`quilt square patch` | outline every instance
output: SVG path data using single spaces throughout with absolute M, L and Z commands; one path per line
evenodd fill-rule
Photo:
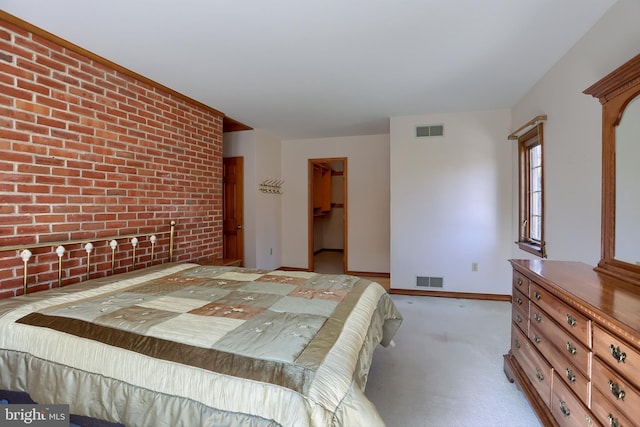
M 187 313 L 183 313 L 177 316 L 160 323 L 154 325 L 148 329 L 146 335 L 164 339 L 168 339 L 200 347 L 211 348 L 217 341 L 228 333 L 244 323 L 244 320 L 239 319 L 197 315 Z
M 172 297 L 181 298 L 193 299 L 201 301 L 201 305 L 205 303 L 215 301 L 228 295 L 232 291 L 227 289 L 221 289 L 217 287 L 199 286 L 192 286 L 194 287 L 189 287 L 178 290 L 167 295 Z
M 314 288 L 298 287 L 288 294 L 288 296 L 300 298 L 311 299 L 321 299 L 334 301 L 338 302 L 342 301 L 348 292 L 346 289 L 330 289 Z
M 165 311 L 180 313 L 185 313 L 202 306 L 207 303 L 207 301 L 191 298 L 181 298 L 173 296 L 164 296 L 138 304 L 135 306 Z
M 250 292 L 238 291 L 236 292 L 231 292 L 224 297 L 217 300 L 216 302 L 220 304 L 233 305 L 240 305 L 255 306 L 267 308 L 277 302 L 283 296 L 281 295 L 272 293 Z
M 350 290 L 361 279 L 357 277 L 348 275 L 330 275 L 318 274 L 304 283 L 304 286 L 313 288 L 330 289 L 343 289 Z
M 308 314 L 284 313 L 278 313 L 267 310 L 247 321 L 234 330 L 232 334 L 228 334 L 221 338 L 215 345 L 215 349 L 248 356 L 292 363 L 306 347 L 326 321 L 325 317 Z
M 205 316 L 213 316 L 229 318 L 246 320 L 265 310 L 267 308 L 255 306 L 222 304 L 214 301 L 213 303 L 207 304 L 199 308 L 189 311 L 190 314 Z
M 301 313 L 301 314 L 306 313 L 325 317 L 329 317 L 334 311 L 339 302 L 320 299 L 309 299 L 286 296 L 281 299 L 269 308 L 272 311 L 278 312 Z
M 179 315 L 179 313 L 160 310 L 137 306 L 133 306 L 124 308 L 96 318 L 94 322 L 101 325 L 144 334 L 148 329 L 157 324 Z
M 295 285 L 299 285 L 304 283 L 309 279 L 302 277 L 298 277 L 283 275 L 266 274 L 256 279 L 256 281 L 270 283 L 275 283 Z
M 76 302 L 52 307 L 41 312 L 51 315 L 90 321 L 128 307 L 155 299 L 157 296 L 141 294 L 129 292 L 123 292 L 118 294 L 101 296 L 97 298 L 89 298 Z

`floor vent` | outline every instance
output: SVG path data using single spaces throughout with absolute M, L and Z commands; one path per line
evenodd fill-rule
M 430 277 L 418 276 L 417 279 L 416 285 L 420 287 L 439 288 L 443 288 L 443 278 L 441 277 Z
M 444 125 L 429 125 L 427 126 L 416 126 L 416 137 L 418 138 L 438 136 L 444 136 Z

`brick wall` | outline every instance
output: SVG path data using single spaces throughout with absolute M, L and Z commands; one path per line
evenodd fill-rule
M 177 221 L 174 261 L 187 261 L 222 253 L 222 113 L 212 109 L 18 20 L 0 16 L 0 246 L 6 246 L 151 232 L 168 231 L 171 218 Z M 58 258 L 49 246 L 33 251 L 35 255 L 29 265 L 29 291 L 57 286 Z M 22 263 L 18 250 L 0 253 L 0 299 L 22 293 Z M 63 257 L 63 285 L 83 280 L 86 273 L 86 257 L 76 258 L 84 252 L 81 245 L 74 245 Z M 111 249 L 102 242 L 91 256 L 91 277 L 100 277 L 111 271 Z M 148 239 L 141 239 L 136 268 L 154 263 L 167 256 L 168 238 L 161 237 L 155 251 L 159 258 L 152 262 Z M 123 240 L 116 255 L 116 273 L 131 268 L 131 245 Z

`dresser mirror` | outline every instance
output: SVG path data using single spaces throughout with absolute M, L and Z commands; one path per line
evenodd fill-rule
M 584 91 L 600 100 L 603 109 L 602 122 L 603 163 L 602 174 L 602 237 L 601 258 L 596 270 L 621 278 L 640 286 L 640 55 L 638 55 Z
M 640 96 L 636 96 L 626 107 L 616 130 L 615 141 L 615 168 L 616 182 L 615 205 L 615 241 L 614 253 L 615 259 L 633 264 L 640 265 Z

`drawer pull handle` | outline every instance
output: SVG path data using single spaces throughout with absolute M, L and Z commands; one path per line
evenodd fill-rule
M 608 414 L 608 418 L 610 427 L 623 427 L 620 423 L 618 419 L 613 416 L 612 414 Z
M 534 291 L 534 297 L 538 300 L 540 300 L 542 296 L 538 291 Z
M 562 413 L 565 417 L 569 417 L 571 413 L 570 409 L 567 406 L 565 401 L 560 400 L 560 409 Z
M 517 281 L 517 285 L 520 286 L 521 286 L 523 282 L 522 279 L 523 278 L 518 278 Z
M 516 298 L 516 302 L 518 305 L 522 305 L 523 301 L 520 297 L 518 297 Z
M 567 368 L 565 373 L 568 380 L 573 383 L 574 382 L 576 381 L 576 377 L 574 373 L 568 368 Z
M 618 362 L 622 362 L 624 363 L 626 359 L 626 353 L 623 352 L 620 348 L 621 347 L 615 347 L 612 343 L 610 346 L 610 352 L 613 358 Z
M 542 318 L 538 313 L 534 313 L 534 318 L 537 323 L 540 323 L 542 319 Z
M 542 382 L 543 381 L 545 377 L 541 370 L 538 368 L 536 368 L 536 376 L 538 380 Z
M 516 316 L 516 320 L 518 323 L 522 323 L 523 319 L 518 313 Z
M 569 314 L 567 314 L 566 317 L 567 322 L 571 327 L 575 326 L 577 322 L 575 318 Z
M 519 339 L 516 339 L 514 342 L 515 347 L 519 349 L 521 346 Z
M 541 341 L 541 338 L 536 334 L 534 336 L 534 340 L 538 345 Z
M 576 347 L 570 342 L 567 342 L 566 347 L 567 351 L 572 355 L 576 355 L 577 351 Z
M 615 383 L 611 380 L 609 380 L 608 383 L 610 390 L 617 400 L 623 400 L 626 394 L 625 391 L 620 389 L 620 385 L 617 383 Z

